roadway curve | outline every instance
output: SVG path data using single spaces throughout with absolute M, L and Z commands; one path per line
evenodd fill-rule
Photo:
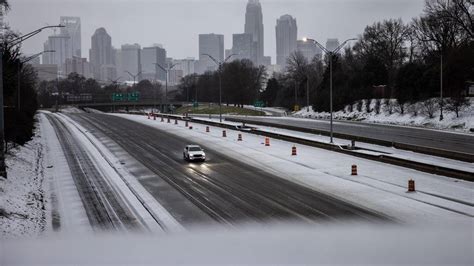
M 152 127 L 119 117 L 102 114 L 69 114 L 70 117 L 92 132 L 99 131 L 110 138 L 133 157 L 181 193 L 196 206 L 216 221 L 231 224 L 250 221 L 290 220 L 303 221 L 338 221 L 350 219 L 370 221 L 379 221 L 389 219 L 384 216 L 285 180 L 256 168 L 240 162 L 237 158 L 231 158 L 209 147 L 205 147 L 208 159 L 205 163 L 189 163 L 184 161 L 182 157 L 182 149 L 190 141 Z
M 351 135 L 366 138 L 411 145 L 419 146 L 469 154 L 474 158 L 474 135 L 462 134 L 457 133 L 411 127 L 396 126 L 343 121 L 334 121 L 333 130 L 335 134 L 340 134 Z M 262 117 L 236 117 L 227 118 L 231 121 L 239 121 L 249 123 L 264 123 L 270 126 L 279 127 L 287 127 L 287 126 L 310 130 L 329 132 L 330 128 L 330 123 L 326 120 L 315 120 L 311 119 Z

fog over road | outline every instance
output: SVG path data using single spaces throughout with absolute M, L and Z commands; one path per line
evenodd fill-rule
M 67 114 L 74 120 L 78 122 L 90 132 L 100 138 L 108 137 L 155 175 L 144 179 L 138 177 L 139 182 L 178 220 L 188 224 L 204 222 L 210 218 L 221 223 L 235 224 L 241 222 L 263 222 L 277 220 L 312 221 L 344 221 L 351 220 L 374 221 L 387 220 L 384 216 L 282 179 L 264 171 L 240 162 L 238 158 L 229 158 L 219 151 L 204 147 L 208 160 L 203 163 L 191 163 L 184 161 L 182 153 L 184 146 L 193 142 L 176 136 L 164 131 L 122 118 L 103 114 Z

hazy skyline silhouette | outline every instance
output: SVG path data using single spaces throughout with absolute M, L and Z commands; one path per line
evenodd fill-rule
M 104 27 L 111 36 L 113 45 L 117 48 L 126 43 L 139 43 L 142 47 L 157 43 L 163 44 L 169 56 L 175 58 L 198 57 L 198 33 L 217 33 L 225 35 L 225 49 L 232 47 L 232 33 L 244 33 L 245 11 L 247 0 L 154 0 L 140 0 L 136 1 L 115 0 L 16 0 L 10 2 L 12 10 L 7 14 L 6 19 L 12 29 L 26 33 L 45 25 L 59 24 L 59 16 L 80 16 L 82 25 L 82 57 L 87 57 L 92 35 L 97 28 Z M 265 55 L 272 57 L 272 64 L 276 61 L 275 27 L 277 18 L 288 13 L 297 19 L 298 39 L 307 36 L 324 43 L 327 38 L 339 38 L 339 40 L 355 37 L 362 33 L 365 27 L 375 22 L 390 18 L 401 18 L 407 23 L 423 11 L 424 0 L 401 0 L 397 1 L 381 0 L 262 0 L 265 46 Z M 43 44 L 53 32 L 49 30 L 24 42 L 23 49 L 24 53 L 35 53 L 43 50 Z

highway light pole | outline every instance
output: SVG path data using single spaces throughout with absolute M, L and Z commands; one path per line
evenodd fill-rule
M 18 80 L 17 91 L 17 110 L 20 111 L 21 107 L 21 65 L 28 62 L 45 53 L 52 53 L 56 51 L 54 50 L 45 50 L 45 51 L 35 54 L 22 60 L 20 60 L 20 62 L 18 65 L 18 71 L 17 76 Z
M 330 79 L 330 142 L 332 145 L 333 141 L 333 88 L 332 69 L 333 59 L 334 55 L 338 53 L 349 41 L 358 40 L 355 38 L 353 38 L 345 40 L 342 44 L 335 48 L 334 50 L 330 51 L 325 47 L 315 40 L 314 39 L 304 38 L 303 41 L 310 41 L 314 43 L 322 49 L 329 57 Z
M 160 68 L 164 71 L 165 71 L 166 75 L 165 88 L 165 104 L 167 107 L 168 103 L 168 89 L 169 71 L 172 70 L 177 64 L 172 64 L 170 65 L 168 64 L 167 68 L 165 68 L 158 63 L 153 63 Z
M 442 121 L 443 119 L 443 53 L 441 49 L 440 58 L 440 115 L 439 120 Z
M 228 61 L 232 56 L 233 56 L 237 54 L 232 54 L 227 57 L 224 61 L 219 61 L 215 59 L 215 58 L 208 54 L 201 54 L 208 57 L 218 66 L 219 80 L 219 119 L 221 124 L 222 122 L 222 76 L 221 78 L 222 72 L 222 65 Z
M 132 77 L 134 82 L 133 83 L 133 87 L 135 87 L 136 78 L 143 72 L 141 71 L 139 72 L 135 75 L 134 75 L 128 71 L 123 71 L 128 74 Z
M 6 47 L 0 47 L 0 176 L 7 178 L 7 175 L 5 163 L 5 157 L 4 150 L 5 146 L 4 123 L 4 115 L 3 82 L 3 56 L 4 50 L 8 49 L 8 46 L 13 46 L 17 45 L 26 40 L 39 33 L 45 29 L 50 28 L 65 27 L 62 25 L 57 25 L 53 26 L 46 26 L 38 29 L 34 31 L 18 37 L 5 43 Z

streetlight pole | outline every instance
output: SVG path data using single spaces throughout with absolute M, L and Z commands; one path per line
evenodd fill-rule
M 160 68 L 164 71 L 165 71 L 166 75 L 165 88 L 165 105 L 168 105 L 168 89 L 169 71 L 172 70 L 177 64 L 171 64 L 171 67 L 168 63 L 168 67 L 166 68 L 165 68 L 158 63 L 153 63 Z
M 440 116 L 439 120 L 442 121 L 443 119 L 443 54 L 441 49 L 440 58 Z
M 307 110 L 309 113 L 309 76 L 307 75 L 306 89 L 307 99 Z
M 357 40 L 356 38 L 353 38 L 345 40 L 342 44 L 335 48 L 334 50 L 330 51 L 325 47 L 315 40 L 314 39 L 304 38 L 304 41 L 310 41 L 314 43 L 320 47 L 329 57 L 330 79 L 330 142 L 332 145 L 333 141 L 333 89 L 332 72 L 333 56 L 339 52 L 346 44 L 346 43 L 350 41 Z
M 43 30 L 48 28 L 65 27 L 62 25 L 58 25 L 54 26 L 46 26 L 24 35 L 16 38 L 5 44 L 7 47 L 0 47 L 0 176 L 7 178 L 7 174 L 6 170 L 4 149 L 5 147 L 4 122 L 4 110 L 3 87 L 3 54 L 4 50 L 9 48 L 7 46 L 14 46 L 19 44 L 25 40 L 39 33 Z
M 237 54 L 232 54 L 228 56 L 225 60 L 221 61 L 216 60 L 214 57 L 208 54 L 201 54 L 208 57 L 218 66 L 219 80 L 219 119 L 221 124 L 222 122 L 222 76 L 221 78 L 222 72 L 222 65 L 228 61 L 232 56 L 236 55 Z

